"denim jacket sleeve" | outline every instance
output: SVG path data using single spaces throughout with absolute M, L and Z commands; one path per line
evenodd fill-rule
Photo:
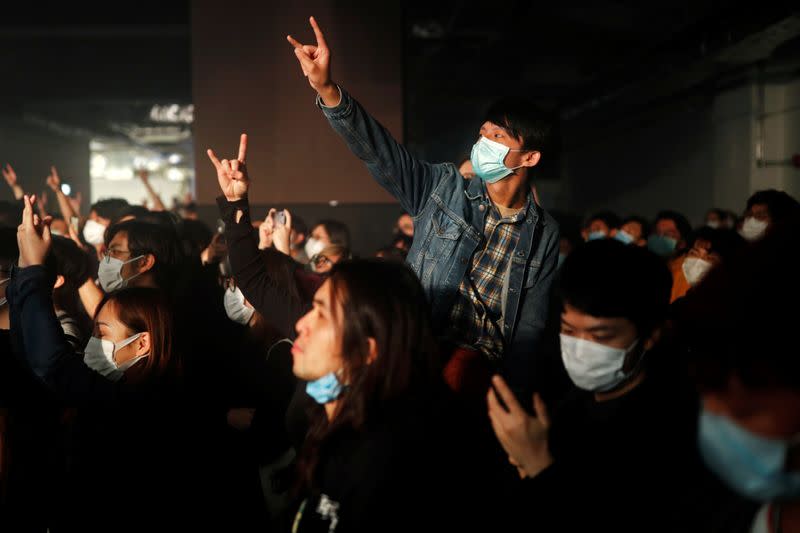
M 446 175 L 446 164 L 433 164 L 415 159 L 408 150 L 394 139 L 389 131 L 364 110 L 362 106 L 342 88 L 342 99 L 337 107 L 322 106 L 321 99 L 317 97 L 317 103 L 334 129 L 343 139 L 351 151 L 364 162 L 375 180 L 386 190 L 398 200 L 404 210 L 413 216 L 418 216 L 431 194 Z
M 115 402 L 125 378 L 115 383 L 88 368 L 68 342 L 54 311 L 52 296 L 53 279 L 40 264 L 16 270 L 7 291 L 10 310 L 12 341 L 15 351 L 22 355 L 36 376 L 65 400 L 73 404 L 78 404 L 88 401 Z

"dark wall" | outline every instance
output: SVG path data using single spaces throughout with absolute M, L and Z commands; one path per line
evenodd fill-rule
M 239 0 L 225 3 L 224 12 L 233 16 L 220 16 L 220 3 L 204 1 L 192 3 L 192 72 L 195 109 L 194 138 L 198 204 L 212 204 L 218 190 L 213 168 L 205 153 L 210 146 L 222 157 L 235 157 L 240 132 L 249 133 L 248 164 L 253 182 L 251 200 L 253 204 L 326 204 L 330 201 L 359 204 L 393 202 L 392 198 L 371 179 L 362 163 L 349 152 L 314 104 L 315 93 L 304 78 L 286 35 L 290 33 L 303 42 L 313 41 L 313 33 L 308 22 L 309 15 L 314 15 L 323 29 L 332 52 L 334 79 L 348 90 L 399 139 L 402 133 L 402 48 L 400 6 L 398 1 L 349 4 L 346 8 L 334 2 L 283 3 L 278 10 L 272 3 L 258 3 Z

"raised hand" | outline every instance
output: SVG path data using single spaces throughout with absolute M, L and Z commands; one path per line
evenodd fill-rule
M 19 249 L 19 267 L 24 268 L 30 266 L 43 264 L 50 249 L 52 240 L 49 226 L 52 220 L 49 216 L 42 219 L 34 213 L 35 195 L 31 196 L 25 195 L 22 222 L 18 228 L 17 238 Z
M 11 188 L 16 200 L 20 200 L 24 197 L 24 192 L 21 186 L 17 182 L 17 176 L 14 170 L 10 164 L 6 163 L 5 167 L 1 169 L 4 177 L 9 187 Z
M 548 446 L 548 433 L 550 422 L 546 407 L 538 394 L 534 394 L 534 405 L 538 416 L 530 416 L 522 407 L 503 379 L 497 375 L 491 380 L 495 388 L 490 388 L 487 397 L 490 421 L 499 441 L 509 456 L 509 460 L 517 467 L 521 475 L 534 477 L 553 462 Z M 502 407 L 501 400 L 508 408 Z
M 17 176 L 13 168 L 10 164 L 6 163 L 5 167 L 2 168 L 2 173 L 8 185 L 13 188 L 17 183 Z
M 245 197 L 249 187 L 249 179 L 245 163 L 247 144 L 247 134 L 241 133 L 239 150 L 237 159 L 233 160 L 224 159 L 220 161 L 212 150 L 208 148 L 207 153 L 216 170 L 219 184 L 222 191 L 228 201 L 235 201 Z
M 294 39 L 291 35 L 287 35 L 287 40 L 294 47 L 294 51 L 303 72 L 312 88 L 318 92 L 326 105 L 335 106 L 339 100 L 338 90 L 332 81 L 330 64 L 331 54 L 323 34 L 314 17 L 310 17 L 310 23 L 314 31 L 316 39 L 316 45 L 305 45 Z
M 287 255 L 290 255 L 290 248 L 292 224 L 292 220 L 290 212 L 288 210 L 284 210 L 286 219 L 284 225 L 274 225 L 272 232 L 273 246 L 279 251 Z
M 272 207 L 259 227 L 259 243 L 258 248 L 261 250 L 272 247 L 273 245 L 274 217 L 273 217 L 276 210 Z
M 51 173 L 47 176 L 46 181 L 47 184 L 57 195 L 60 190 L 60 186 L 61 184 L 59 175 L 55 166 L 51 166 Z

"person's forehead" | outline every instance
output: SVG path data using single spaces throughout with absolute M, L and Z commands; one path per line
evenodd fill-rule
M 562 313 L 562 319 L 569 322 L 572 326 L 584 328 L 603 327 L 623 328 L 629 326 L 633 326 L 631 321 L 623 317 L 600 317 L 589 314 L 578 309 L 572 306 L 568 303 L 565 303 Z
M 767 205 L 765 204 L 754 204 L 750 210 L 754 213 L 769 213 L 769 209 Z

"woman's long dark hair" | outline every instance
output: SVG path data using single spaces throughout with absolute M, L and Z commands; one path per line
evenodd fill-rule
M 429 308 L 422 288 L 415 274 L 404 264 L 373 259 L 340 262 L 330 273 L 333 301 L 341 304 L 341 317 L 334 303 L 334 318 L 339 326 L 344 368 L 342 380 L 346 385 L 333 419 L 330 423 L 321 409 L 312 414 L 311 426 L 298 462 L 301 484 L 307 489 L 313 486 L 315 470 L 327 444 L 335 434 L 348 429 L 358 431 L 381 418 L 383 414 L 419 393 L 423 393 L 440 382 L 442 366 L 431 325 Z M 376 341 L 377 357 L 368 363 L 369 337 Z

